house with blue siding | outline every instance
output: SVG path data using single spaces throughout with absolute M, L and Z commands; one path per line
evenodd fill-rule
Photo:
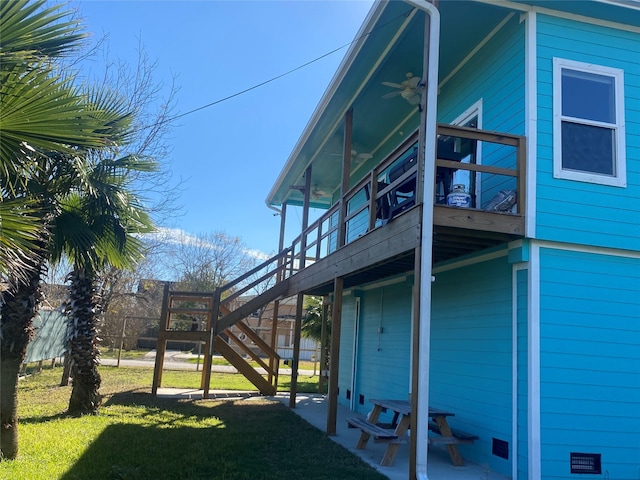
M 254 300 L 267 302 L 298 295 L 295 341 L 299 342 L 304 295 L 322 296 L 331 322 L 327 434 L 336 435 L 336 408 L 347 407 L 361 420 L 371 413 L 374 399 L 404 400 L 410 405 L 411 434 L 401 436 L 410 452 L 409 478 L 426 479 L 431 452 L 454 445 L 465 463 L 484 465 L 489 472 L 513 479 L 640 479 L 640 2 L 636 0 L 547 1 L 541 0 L 376 1 L 265 200 L 281 215 L 280 254 L 270 260 L 277 266 L 278 284 Z M 436 410 L 451 412 L 446 421 L 459 436 L 438 432 L 431 421 Z M 302 211 L 302 230 L 288 232 L 287 212 Z M 218 321 L 217 334 L 232 324 L 238 317 L 226 312 Z M 393 411 L 384 411 L 375 423 L 394 426 Z M 290 405 L 295 407 L 297 370 L 294 364 Z
M 289 278 L 297 293 L 324 295 L 334 304 L 332 359 L 340 358 L 331 371 L 329 399 L 366 416 L 374 398 L 413 399 L 412 416 L 417 417 L 413 477 L 425 471 L 428 432 L 421 404 L 456 412 L 448 423 L 479 438 L 471 444 L 459 446 L 463 458 L 514 479 L 637 478 L 640 473 L 640 2 L 631 1 L 441 1 L 436 5 L 418 1 L 376 3 L 268 196 L 269 206 L 327 209 L 316 222 L 306 223 L 291 249 L 298 271 Z M 462 185 L 464 204 L 451 199 L 455 185 Z

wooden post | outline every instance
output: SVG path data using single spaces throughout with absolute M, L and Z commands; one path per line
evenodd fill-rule
M 307 239 L 305 232 L 308 226 L 310 203 L 311 180 L 312 170 L 310 165 L 305 172 L 305 177 L 304 200 L 302 222 L 302 234 L 300 240 L 300 262 L 298 270 L 301 271 L 306 267 L 306 261 Z
M 369 192 L 370 190 L 369 207 L 369 218 L 368 231 L 372 231 L 375 227 L 376 222 L 377 218 L 377 199 L 378 191 L 377 170 L 375 167 L 370 174 L 370 185 Z
M 327 435 L 336 435 L 338 392 L 339 352 L 340 343 L 341 319 L 344 281 L 342 277 L 339 277 L 334 280 L 334 298 L 332 314 L 331 349 L 328 399 L 328 410 L 326 431 Z
M 214 339 L 217 334 L 217 324 L 220 311 L 221 293 L 220 288 L 216 288 L 213 294 L 208 315 L 207 327 L 209 335 L 209 339 L 205 344 L 205 348 L 203 366 L 203 373 L 201 383 L 201 389 L 203 389 L 203 397 L 207 399 L 209 395 L 211 374 Z
M 526 189 L 527 182 L 526 171 L 526 138 L 522 136 L 518 144 L 516 153 L 517 157 L 517 171 L 518 175 L 517 180 L 517 210 L 519 214 L 526 215 L 526 198 L 527 194 Z
M 292 372 L 291 377 L 291 383 L 289 405 L 290 408 L 295 408 L 296 401 L 297 387 L 298 370 L 300 350 L 301 330 L 302 316 L 303 312 L 304 294 L 300 292 L 297 296 L 296 313 L 294 333 L 293 358 L 291 368 Z
M 296 315 L 294 331 L 293 359 L 289 405 L 290 408 L 295 408 L 297 388 L 298 366 L 300 349 L 301 327 L 303 308 L 304 294 L 299 293 L 297 297 L 296 308 Z M 305 178 L 304 199 L 302 223 L 302 232 L 300 244 L 300 259 L 299 270 L 303 270 L 306 266 L 306 249 L 307 244 L 305 232 L 308 226 L 310 202 L 311 180 L 312 169 L 310 165 L 305 172 Z
M 338 224 L 337 248 L 344 246 L 346 241 L 346 226 L 345 222 L 347 205 L 344 196 L 349 189 L 350 183 L 350 175 L 352 140 L 353 110 L 350 108 L 345 115 L 344 139 L 343 154 L 341 190 L 341 194 Z
M 277 340 L 277 329 L 278 323 L 279 305 L 279 301 L 275 300 L 273 304 L 272 325 L 271 331 L 270 346 L 273 352 L 277 352 L 276 346 Z M 273 377 L 272 373 L 276 367 L 276 361 L 275 357 L 270 357 L 269 362 L 270 370 L 268 374 L 268 380 L 271 385 L 272 383 Z
M 279 315 L 279 300 L 275 300 L 274 305 L 272 319 L 271 339 L 270 344 L 272 350 L 277 352 L 278 319 Z M 278 252 L 282 252 L 284 248 L 284 242 L 286 219 L 286 202 L 282 206 L 280 214 L 281 220 L 278 248 Z M 276 284 L 283 280 L 285 277 L 285 273 L 282 269 L 285 258 L 279 257 L 277 265 L 276 280 Z M 270 384 L 272 384 L 273 376 L 271 372 L 275 370 L 277 366 L 276 358 L 272 357 L 270 359 L 270 370 L 268 378 Z
M 155 362 L 154 374 L 152 386 L 152 394 L 154 397 L 157 393 L 157 389 L 161 386 L 162 376 L 162 372 L 167 340 L 164 336 L 168 328 L 169 318 L 169 283 L 165 283 L 164 287 L 163 300 L 159 328 Z
M 127 319 L 126 315 L 123 319 L 123 321 L 120 339 L 118 352 L 117 363 L 117 367 L 120 367 L 121 354 L 122 352 L 125 334 L 126 324 L 126 319 Z

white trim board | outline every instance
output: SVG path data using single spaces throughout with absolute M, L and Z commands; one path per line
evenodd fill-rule
M 640 251 L 635 251 L 602 247 L 590 246 L 543 240 L 531 240 L 531 246 L 535 245 L 541 248 L 545 248 L 568 251 L 583 253 L 588 253 L 600 255 L 612 256 L 635 259 L 640 259 Z
M 528 12 L 522 15 L 526 20 L 525 29 L 525 118 L 526 154 L 527 158 L 526 173 L 527 177 L 526 214 L 525 232 L 527 237 L 536 238 L 537 212 L 537 139 L 538 119 L 537 86 L 537 16 L 535 12 Z

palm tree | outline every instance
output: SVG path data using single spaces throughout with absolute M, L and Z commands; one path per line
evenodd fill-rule
M 322 297 L 312 296 L 308 296 L 305 301 L 304 310 L 302 321 L 301 332 L 302 336 L 321 342 L 322 332 L 322 321 L 323 301 Z M 330 319 L 327 319 L 327 327 L 329 333 L 330 331 Z
M 0 317 L 0 459 L 13 459 L 18 453 L 17 385 L 19 370 L 32 334 L 32 323 L 41 297 L 40 281 L 48 251 L 51 223 L 59 208 L 56 201 L 61 192 L 68 191 L 68 182 L 83 174 L 84 151 L 108 146 L 123 140 L 113 132 L 123 132 L 117 127 L 129 116 L 98 107 L 74 86 L 74 77 L 57 69 L 56 63 L 61 57 L 77 48 L 84 35 L 78 32 L 78 22 L 64 21 L 70 12 L 60 12 L 60 6 L 45 8 L 45 0 L 0 0 L 0 131 L 0 190 L 3 216 L 0 247 L 0 269 L 9 288 L 3 292 Z M 11 256 L 13 249 L 5 246 L 16 246 L 18 254 Z M 14 220 L 21 216 L 22 227 Z M 25 236 L 21 231 L 32 232 Z M 20 230 L 26 225 L 29 230 Z
M 15 186 L 24 186 L 26 171 L 32 168 L 36 151 L 72 151 L 78 146 L 88 145 L 94 147 L 104 145 L 108 135 L 101 124 L 84 106 L 84 99 L 74 91 L 71 77 L 64 78 L 51 61 L 64 55 L 76 48 L 85 35 L 78 32 L 78 22 L 62 21 L 68 14 L 59 11 L 60 7 L 43 9 L 45 0 L 38 0 L 30 3 L 26 0 L 0 0 L 0 7 L 0 102 L 0 129 L 2 136 L 0 143 L 0 176 L 2 212 L 2 237 L 0 253 L 0 274 L 19 273 L 25 256 L 32 255 L 40 239 L 37 216 L 22 218 L 20 222 L 9 221 L 9 211 L 33 208 L 32 200 L 16 197 L 13 203 L 6 205 L 7 200 L 15 196 Z
M 74 266 L 67 278 L 70 283 L 68 300 L 65 306 L 65 312 L 69 320 L 69 330 L 67 350 L 74 365 L 72 393 L 67 414 L 72 415 L 93 414 L 97 412 L 100 402 L 99 391 L 101 380 L 98 370 L 99 359 L 98 340 L 98 322 L 102 312 L 102 293 L 97 286 L 100 275 L 107 267 L 126 268 L 133 266 L 143 255 L 143 243 L 136 235 L 153 231 L 152 224 L 139 198 L 131 192 L 127 181 L 131 172 L 149 172 L 154 170 L 156 165 L 151 161 L 130 156 L 117 160 L 98 160 L 78 189 L 70 192 L 61 202 L 63 208 L 52 229 L 52 260 L 57 261 L 64 255 Z

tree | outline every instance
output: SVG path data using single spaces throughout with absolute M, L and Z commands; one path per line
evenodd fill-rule
M 78 46 L 85 34 L 78 33 L 75 21 L 62 21 L 66 14 L 58 12 L 60 6 L 42 10 L 44 0 L 35 1 L 31 5 L 25 0 L 1 0 L 0 5 L 0 30 L 2 34 L 0 45 L 0 129 L 2 133 L 0 145 L 0 225 L 2 234 L 0 238 L 0 275 L 10 275 L 26 283 L 30 282 L 28 270 L 35 255 L 41 254 L 42 227 L 34 200 L 16 194 L 15 187 L 24 187 L 26 177 L 24 173 L 32 168 L 36 149 L 71 152 L 75 143 L 98 146 L 104 144 L 105 132 L 99 132 L 100 125 L 83 106 L 83 100 L 75 91 L 69 79 L 62 76 L 48 60 L 61 57 Z
M 13 203 L 12 212 L 20 213 L 21 208 L 29 209 L 29 223 L 37 233 L 36 237 L 26 242 L 29 246 L 21 252 L 19 265 L 6 256 L 6 249 L 0 249 L 0 262 L 8 287 L 0 307 L 0 389 L 0 458 L 11 459 L 16 457 L 18 449 L 17 388 L 18 375 L 32 332 L 32 323 L 41 297 L 40 282 L 49 248 L 51 223 L 59 207 L 56 200 L 62 192 L 69 192 L 71 183 L 85 173 L 83 153 L 90 149 L 97 149 L 120 143 L 118 124 L 126 120 L 119 111 L 111 110 L 108 104 L 97 105 L 75 86 L 73 73 L 59 70 L 59 60 L 79 46 L 84 34 L 78 32 L 79 26 L 76 21 L 66 21 L 70 12 L 60 12 L 60 6 L 45 8 L 45 0 L 3 0 L 0 4 L 0 29 L 2 36 L 0 47 L 0 179 L 3 206 Z M 11 230 L 2 228 L 3 243 L 19 241 Z
M 232 280 L 252 267 L 254 260 L 246 254 L 244 246 L 240 238 L 227 236 L 224 232 L 215 232 L 208 234 L 202 234 L 195 237 L 183 237 L 174 245 L 174 249 L 169 262 L 166 267 L 167 270 L 176 272 L 177 284 L 176 289 L 199 292 L 210 292 Z
M 320 344 L 322 337 L 322 324 L 323 302 L 322 297 L 312 296 L 307 296 L 305 299 L 304 311 L 302 321 L 301 332 L 302 336 L 313 339 Z M 327 333 L 330 333 L 330 319 L 327 319 Z
M 135 235 L 152 232 L 153 228 L 150 220 L 138 198 L 128 189 L 128 179 L 131 172 L 154 171 L 155 162 L 129 157 L 113 160 L 99 158 L 103 152 L 93 152 L 98 158 L 94 163 L 80 188 L 72 191 L 61 200 L 62 211 L 56 219 L 52 233 L 52 259 L 57 262 L 64 254 L 73 264 L 73 269 L 68 278 L 70 282 L 69 297 L 64 309 L 69 321 L 68 351 L 74 366 L 72 391 L 68 411 L 69 415 L 96 414 L 100 403 L 99 391 L 101 379 L 98 369 L 99 360 L 98 339 L 98 320 L 103 310 L 103 293 L 98 286 L 100 274 L 106 272 L 109 267 L 121 269 L 130 267 L 143 257 L 143 242 Z
M 146 210 L 156 224 L 165 224 L 180 215 L 181 208 L 178 203 L 182 183 L 174 181 L 166 161 L 171 149 L 167 139 L 172 125 L 171 118 L 177 89 L 174 82 L 168 87 L 153 79 L 158 65 L 147 54 L 142 43 L 138 48 L 138 59 L 136 64 L 130 65 L 112 57 L 109 51 L 108 37 L 102 37 L 83 59 L 93 61 L 101 55 L 100 61 L 105 68 L 96 74 L 95 81 L 117 92 L 126 102 L 127 109 L 133 113 L 130 133 L 127 138 L 126 153 L 142 158 L 153 158 L 157 164 L 154 171 L 129 171 L 130 186 L 145 202 Z M 139 318 L 153 316 L 146 301 L 146 297 L 136 292 L 136 287 L 143 278 L 155 278 L 152 270 L 159 262 L 153 260 L 168 254 L 168 245 L 157 240 L 157 236 L 145 236 L 145 262 L 135 266 L 135 271 L 109 267 L 109 271 L 101 274 L 99 279 L 102 296 L 101 302 L 104 315 L 101 321 L 101 331 L 113 335 L 120 335 L 126 317 L 127 336 L 131 338 L 149 327 Z M 93 63 L 91 71 L 96 71 Z

